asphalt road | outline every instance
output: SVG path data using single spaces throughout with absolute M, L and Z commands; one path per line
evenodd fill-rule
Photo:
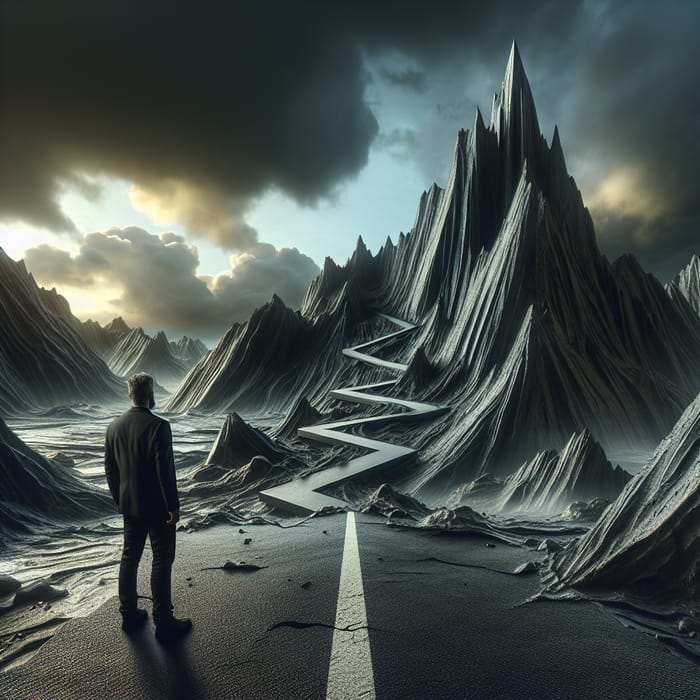
M 505 574 L 532 557 L 531 551 L 499 543 L 490 548 L 485 539 L 393 530 L 369 515 L 355 516 L 359 565 L 353 564 L 346 539 L 346 515 L 314 519 L 290 530 L 273 527 L 219 527 L 205 532 L 179 535 L 174 581 L 175 613 L 192 617 L 195 629 L 180 644 L 164 647 L 154 641 L 152 623 L 131 638 L 121 633 L 114 599 L 86 618 L 69 621 L 27 664 L 0 675 L 0 698 L 139 698 L 195 699 L 200 698 L 325 698 L 330 687 L 332 697 L 534 699 L 700 699 L 700 668 L 673 655 L 654 638 L 623 627 L 598 607 L 588 603 L 546 602 L 523 604 L 539 587 L 537 576 L 514 576 Z M 215 570 L 228 560 L 268 567 L 254 572 Z M 143 576 L 139 591 L 148 592 L 147 576 Z

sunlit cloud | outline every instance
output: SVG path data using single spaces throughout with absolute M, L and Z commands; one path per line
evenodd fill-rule
M 657 224 L 673 211 L 673 203 L 653 183 L 643 167 L 635 165 L 629 165 L 620 168 L 603 177 L 598 186 L 587 198 L 586 203 L 597 226 L 602 238 L 613 238 L 625 232 L 625 237 L 644 247 L 652 245 L 657 239 L 659 228 Z
M 23 258 L 26 252 L 30 248 L 45 244 L 53 246 L 60 246 L 69 252 L 73 253 L 77 252 L 78 246 L 77 241 L 64 238 L 48 231 L 21 223 L 0 225 L 0 246 L 8 256 L 16 260 Z
M 214 340 L 236 321 L 246 321 L 255 308 L 267 303 L 275 292 L 290 306 L 298 308 L 311 280 L 320 272 L 314 261 L 294 248 L 277 249 L 269 244 L 258 243 L 254 253 L 247 252 L 231 256 L 231 268 L 214 276 L 200 275 L 198 250 L 183 237 L 171 232 L 152 234 L 141 228 L 129 227 L 93 233 L 84 237 L 77 252 L 72 254 L 58 247 L 42 244 L 28 250 L 25 255 L 26 264 L 39 283 L 49 287 L 54 286 L 74 305 L 73 312 L 83 320 L 88 317 L 104 322 L 120 314 L 132 326 L 140 325 L 150 332 L 163 329 L 170 334 L 197 333 L 206 340 Z
M 224 249 L 249 250 L 257 245 L 258 239 L 256 230 L 245 222 L 243 217 L 248 207 L 243 200 L 237 201 L 229 194 L 211 187 L 199 187 L 183 180 L 167 179 L 146 186 L 133 183 L 129 189 L 129 197 L 134 208 L 148 216 L 157 225 L 171 225 L 178 224 L 185 228 L 191 236 L 210 240 Z

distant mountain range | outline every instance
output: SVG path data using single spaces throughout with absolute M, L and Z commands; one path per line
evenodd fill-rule
M 107 362 L 111 370 L 116 374 L 123 377 L 128 377 L 138 372 L 145 372 L 152 375 L 159 384 L 177 383 L 187 372 L 188 366 L 175 356 L 164 332 L 160 332 L 154 337 L 150 337 L 140 327 L 132 330 L 121 338 L 108 357 Z
M 671 284 L 667 286 L 667 290 L 672 296 L 677 291 L 686 298 L 696 313 L 700 314 L 700 258 L 694 254 L 691 260 L 687 267 L 683 269 Z
M 111 402 L 123 397 L 124 390 L 121 378 L 139 371 L 150 372 L 165 383 L 176 384 L 208 350 L 200 340 L 185 336 L 171 344 L 162 331 L 152 339 L 141 329 L 131 329 L 120 316 L 103 327 L 93 319 L 82 322 L 73 315 L 67 300 L 55 291 L 39 287 L 23 261 L 15 262 L 0 248 L 0 415 L 6 416 L 39 408 L 47 408 L 71 402 Z

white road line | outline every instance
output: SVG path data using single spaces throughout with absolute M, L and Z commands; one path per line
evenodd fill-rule
M 363 585 L 354 512 L 348 512 L 336 616 L 332 645 L 326 696 L 327 700 L 335 700 L 357 698 L 372 700 L 376 697 Z

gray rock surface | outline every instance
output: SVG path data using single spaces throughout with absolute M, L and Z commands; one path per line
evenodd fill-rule
M 121 385 L 103 361 L 93 351 L 84 339 L 65 299 L 57 294 L 55 290 L 48 291 L 38 287 L 33 277 L 27 270 L 23 261 L 15 262 L 0 249 L 0 415 L 6 416 L 34 408 L 46 408 L 74 401 L 113 401 L 121 392 Z

